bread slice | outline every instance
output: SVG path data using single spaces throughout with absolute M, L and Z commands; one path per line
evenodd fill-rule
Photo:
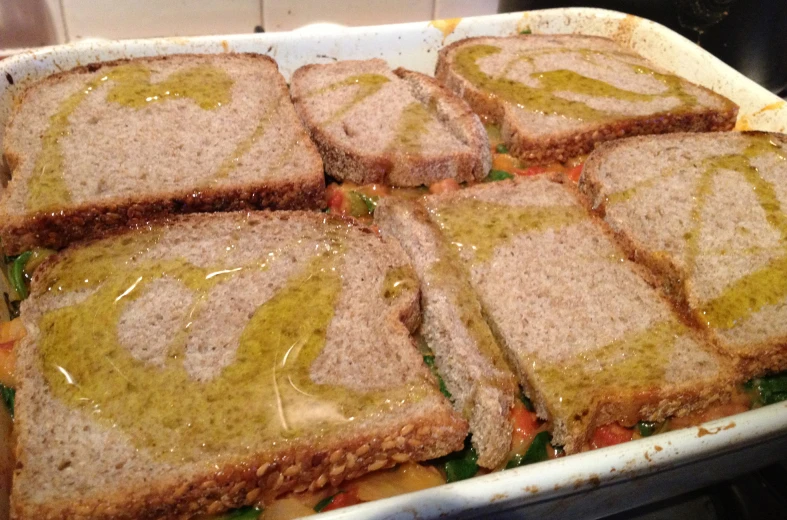
M 738 107 L 726 98 L 661 70 L 627 48 L 607 38 L 576 35 L 521 35 L 506 37 L 480 37 L 461 40 L 440 50 L 435 77 L 468 102 L 474 111 L 489 123 L 500 125 L 503 138 L 512 154 L 524 159 L 541 162 L 566 159 L 590 152 L 597 143 L 631 135 L 686 131 L 731 130 L 735 124 Z
M 464 262 L 492 329 L 533 402 L 539 416 L 548 420 L 554 443 L 571 453 L 585 449 L 596 427 L 614 422 L 629 426 L 639 421 L 662 421 L 671 416 L 682 415 L 729 398 L 733 381 L 729 363 L 672 313 L 670 305 L 639 275 L 637 265 L 628 261 L 566 187 L 544 178 L 531 177 L 482 185 L 426 199 L 429 212 Z
M 740 373 L 745 377 L 787 369 L 787 193 L 787 135 L 765 133 L 720 133 L 703 135 L 687 134 L 627 139 L 601 147 L 589 157 L 580 179 L 581 187 L 631 256 L 655 272 L 677 305 L 708 331 L 722 351 L 736 359 Z
M 493 469 L 504 463 L 510 449 L 512 429 L 510 414 L 518 388 L 516 379 L 503 357 L 499 346 L 483 317 L 482 310 L 472 288 L 467 274 L 439 232 L 431 223 L 423 206 L 415 201 L 399 200 L 389 197 L 381 200 L 375 211 L 375 221 L 384 236 L 391 236 L 398 240 L 410 258 L 421 282 L 421 301 L 422 313 L 421 334 L 435 354 L 435 364 L 451 396 L 456 410 L 463 414 L 469 423 L 473 444 L 478 454 L 478 465 Z
M 226 54 L 218 55 L 178 55 L 119 61 L 89 65 L 51 76 L 27 89 L 17 104 L 6 132 L 4 154 L 12 170 L 12 179 L 0 202 L 0 234 L 9 255 L 36 246 L 58 248 L 81 238 L 99 235 L 112 227 L 144 224 L 148 219 L 178 213 L 232 210 L 251 208 L 316 209 L 324 205 L 324 180 L 321 160 L 294 112 L 285 82 L 272 58 L 253 54 Z
M 13 518 L 53 518 L 129 519 L 192 516 L 252 504 L 292 490 L 313 490 L 408 460 L 431 459 L 461 448 L 468 428 L 441 393 L 409 336 L 419 323 L 418 282 L 403 250 L 373 233 L 315 213 L 284 212 L 232 213 L 179 217 L 143 231 L 130 232 L 65 250 L 37 271 L 21 313 L 29 334 L 19 346 L 17 367 L 21 382 L 16 401 L 17 465 L 12 496 Z
M 294 72 L 290 88 L 296 108 L 322 155 L 327 173 L 335 178 L 360 184 L 381 183 L 396 186 L 417 186 L 448 178 L 463 182 L 483 179 L 492 165 L 487 135 L 480 121 L 463 101 L 430 77 L 400 68 L 392 71 L 383 60 L 373 59 L 364 61 L 345 61 L 324 65 L 305 65 Z

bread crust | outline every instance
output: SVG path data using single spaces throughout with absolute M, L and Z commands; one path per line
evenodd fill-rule
M 787 370 L 787 336 L 772 338 L 768 341 L 732 348 L 725 345 L 725 341 L 711 329 L 704 324 L 699 310 L 692 308 L 689 302 L 691 279 L 684 270 L 680 268 L 671 256 L 652 251 L 623 228 L 614 230 L 605 220 L 606 204 L 603 186 L 598 177 L 597 173 L 604 161 L 605 155 L 619 147 L 628 145 L 627 140 L 602 144 L 585 162 L 579 182 L 578 188 L 585 198 L 588 209 L 598 215 L 606 231 L 621 247 L 630 259 L 645 268 L 650 275 L 650 280 L 659 287 L 662 293 L 688 325 L 701 332 L 720 354 L 731 359 L 734 363 L 736 375 L 735 383 L 743 382 L 755 376 Z M 769 135 L 784 140 L 783 135 L 766 132 L 742 132 L 747 135 Z M 639 139 L 650 139 L 645 136 Z
M 101 236 L 114 227 L 124 229 L 135 228 L 150 221 L 181 213 L 209 212 L 264 209 L 280 210 L 321 209 L 325 206 L 324 193 L 325 185 L 321 160 L 303 130 L 304 148 L 301 153 L 311 154 L 316 166 L 310 176 L 294 181 L 285 177 L 246 185 L 204 186 L 177 192 L 149 193 L 128 197 L 120 197 L 65 207 L 57 211 L 27 213 L 19 215 L 0 212 L 4 218 L 0 225 L 0 234 L 6 254 L 18 254 L 34 247 L 59 249 L 75 241 Z M 102 69 L 139 61 L 141 59 L 120 59 L 111 61 L 84 65 L 46 77 L 37 84 L 56 81 L 63 76 L 82 73 L 93 73 Z M 22 161 L 21 154 L 5 141 L 4 156 L 12 174 Z M 230 57 L 241 57 L 264 61 L 278 67 L 275 61 L 267 55 L 251 53 L 232 53 Z M 15 103 L 16 107 L 6 128 L 12 125 L 19 112 L 18 107 L 26 101 L 31 92 L 28 88 Z M 199 54 L 175 54 L 142 59 L 146 61 L 170 61 L 182 56 L 199 57 Z M 7 186 L 0 203 L 8 197 L 16 185 L 12 182 Z M 281 94 L 287 98 L 286 86 Z
M 696 87 L 724 101 L 725 107 L 721 110 L 707 108 L 689 112 L 671 112 L 651 114 L 646 116 L 624 118 L 595 124 L 590 128 L 551 134 L 547 136 L 531 136 L 506 117 L 506 103 L 495 96 L 475 89 L 452 71 L 452 53 L 458 48 L 474 41 L 491 39 L 488 37 L 475 37 L 461 40 L 444 47 L 439 51 L 435 77 L 468 102 L 472 109 L 489 123 L 501 125 L 501 133 L 512 154 L 525 160 L 539 162 L 562 161 L 591 152 L 597 144 L 627 136 L 681 132 L 732 131 L 737 118 L 738 106 L 707 88 L 692 84 Z M 555 35 L 517 35 L 498 39 L 556 38 Z M 606 38 L 581 36 L 589 40 L 612 41 Z M 572 38 L 571 34 L 557 37 Z
M 416 83 L 438 101 L 438 112 L 444 105 L 457 114 L 448 114 L 444 108 L 439 114 L 441 121 L 450 117 L 457 121 L 452 130 L 452 134 L 469 147 L 470 151 L 463 153 L 450 153 L 435 157 L 425 157 L 419 154 L 368 154 L 363 150 L 350 147 L 336 140 L 314 117 L 303 101 L 305 93 L 301 85 L 307 81 L 303 77 L 327 65 L 311 64 L 300 67 L 294 72 L 291 83 L 291 95 L 298 114 L 322 156 L 326 172 L 334 178 L 359 184 L 384 183 L 393 186 L 415 186 L 426 185 L 448 177 L 464 182 L 483 179 L 488 172 L 491 162 L 487 136 L 480 122 L 467 105 L 460 98 L 428 76 L 400 68 L 392 72 L 407 83 Z M 423 104 L 428 104 L 416 94 L 416 98 Z
M 71 497 L 55 502 L 35 503 L 23 500 L 17 493 L 12 494 L 12 519 L 129 519 L 189 518 L 204 514 L 213 514 L 246 505 L 261 504 L 287 492 L 314 491 L 329 486 L 338 486 L 342 481 L 411 460 L 417 461 L 431 459 L 462 448 L 467 432 L 467 424 L 438 392 L 435 385 L 434 392 L 405 415 L 393 415 L 362 423 L 357 426 L 291 440 L 281 439 L 248 457 L 238 457 L 218 467 L 208 464 L 192 466 L 167 477 L 150 477 L 147 486 L 140 486 L 138 479 L 112 490 L 100 489 L 80 496 L 78 502 Z M 318 223 L 326 219 L 340 221 L 337 217 L 302 211 L 298 212 L 242 212 L 223 214 L 176 215 L 157 225 L 171 225 L 187 222 L 197 225 L 202 221 L 217 218 L 241 220 L 251 217 L 282 220 L 305 219 Z M 412 298 L 404 298 L 393 307 L 386 319 L 395 323 L 397 329 L 417 329 L 420 314 L 419 291 L 414 291 Z M 34 420 L 36 410 L 19 409 L 18 419 L 20 435 L 17 444 L 17 474 L 25 469 L 25 422 Z M 50 268 L 69 254 L 70 248 L 46 259 L 35 273 L 32 290 L 36 293 L 38 283 Z M 397 243 L 385 240 L 368 228 L 360 228 L 359 232 L 369 235 L 393 248 L 403 260 L 406 256 Z M 27 336 L 20 347 L 30 355 L 35 342 L 35 337 Z M 122 234 L 122 229 L 110 228 L 101 238 Z M 83 246 L 98 240 L 93 237 L 75 245 Z M 22 380 L 22 392 L 31 391 L 25 388 Z

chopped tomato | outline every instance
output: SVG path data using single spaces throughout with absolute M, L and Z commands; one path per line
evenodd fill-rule
M 460 185 L 456 180 L 452 178 L 448 178 L 434 183 L 429 186 L 429 192 L 433 194 L 437 194 L 451 192 L 460 190 Z
M 512 410 L 512 419 L 514 430 L 514 435 L 521 437 L 530 437 L 535 434 L 539 427 L 538 419 L 535 412 L 528 411 L 522 403 L 517 401 Z
M 612 423 L 597 428 L 594 433 L 591 443 L 592 449 L 596 449 L 615 445 L 632 440 L 634 430 L 623 427 L 617 423 Z
M 328 207 L 332 213 L 341 214 L 346 214 L 349 210 L 350 202 L 346 192 L 337 184 L 331 183 L 326 189 L 326 199 Z
M 574 182 L 578 182 L 583 168 L 583 163 L 581 163 L 567 170 L 566 176 Z
M 350 488 L 335 495 L 332 501 L 322 511 L 329 511 L 361 503 L 361 501 L 358 497 L 355 488 L 351 487 Z
M 26 331 L 20 318 L 17 318 L 11 321 L 0 323 L 0 346 L 10 342 L 11 346 L 16 341 L 25 337 Z
M 546 167 L 537 165 L 535 166 L 531 166 L 527 168 L 522 169 L 518 168 L 514 169 L 513 174 L 520 176 L 531 176 L 543 173 L 550 171 Z
M 492 164 L 492 170 L 499 170 L 508 172 L 513 173 L 515 169 L 519 168 L 520 166 L 518 159 L 508 154 L 494 154 Z

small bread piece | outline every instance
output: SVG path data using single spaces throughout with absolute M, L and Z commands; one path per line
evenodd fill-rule
M 177 55 L 119 61 L 89 65 L 49 77 L 27 89 L 16 106 L 6 133 L 4 154 L 12 170 L 12 178 L 0 202 L 0 235 L 8 255 L 36 246 L 58 248 L 81 238 L 100 236 L 108 229 L 140 225 L 151 219 L 172 214 L 261 208 L 282 209 L 318 209 L 324 205 L 324 176 L 320 156 L 303 129 L 291 103 L 284 78 L 271 58 L 254 54 L 223 54 L 215 55 Z
M 360 184 L 382 183 L 394 186 L 412 186 L 427 185 L 442 179 L 453 178 L 460 182 L 479 180 L 486 176 L 491 166 L 488 138 L 481 122 L 464 101 L 430 77 L 400 68 L 392 71 L 382 59 L 373 59 L 364 61 L 344 61 L 323 65 L 305 65 L 294 72 L 290 88 L 296 109 L 322 154 L 326 172 L 335 178 Z
M 409 334 L 419 323 L 419 284 L 401 247 L 368 231 L 316 213 L 264 212 L 234 213 L 178 217 L 169 223 L 69 248 L 38 269 L 21 312 L 28 334 L 17 349 L 20 382 L 16 400 L 17 464 L 12 493 L 12 519 L 153 519 L 211 514 L 262 501 L 289 491 L 313 490 L 405 461 L 431 459 L 462 448 L 468 427 L 439 391 Z
M 464 415 L 469 423 L 472 441 L 478 455 L 478 465 L 492 469 L 504 463 L 510 449 L 512 429 L 510 414 L 518 388 L 517 382 L 483 316 L 482 310 L 465 271 L 438 230 L 434 228 L 423 206 L 415 201 L 398 200 L 390 196 L 381 200 L 375 209 L 375 220 L 383 235 L 396 238 L 410 257 L 421 282 L 421 301 L 422 313 L 421 334 L 435 355 L 435 364 L 451 396 L 456 410 Z
M 437 79 L 465 99 L 476 113 L 488 123 L 500 125 L 502 136 L 512 154 L 524 159 L 542 162 L 567 159 L 590 152 L 597 143 L 631 135 L 686 131 L 731 130 L 735 124 L 738 107 L 726 98 L 660 70 L 630 49 L 606 38 L 576 35 L 519 35 L 507 37 L 480 37 L 461 40 L 440 50 L 436 72 Z
M 711 334 L 714 341 L 724 352 L 736 359 L 741 376 L 745 378 L 766 373 L 787 370 L 787 204 L 787 135 L 748 132 L 744 133 L 682 134 L 625 139 L 601 147 L 589 157 L 580 180 L 580 187 L 591 199 L 593 207 L 611 228 L 631 257 L 654 271 L 676 304 Z
M 430 214 L 465 262 L 490 325 L 515 368 L 540 417 L 548 420 L 554 443 L 569 453 L 585 450 L 596 427 L 614 422 L 629 426 L 639 421 L 662 421 L 671 416 L 682 415 L 728 399 L 734 382 L 728 360 L 703 344 L 698 334 L 680 322 L 668 303 L 637 273 L 638 266 L 624 258 L 623 253 L 576 200 L 569 188 L 544 178 L 531 177 L 476 186 L 465 190 L 426 198 Z

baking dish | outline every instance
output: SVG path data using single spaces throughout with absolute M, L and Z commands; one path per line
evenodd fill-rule
M 28 83 L 58 71 L 93 62 L 149 55 L 189 53 L 256 52 L 275 57 L 285 78 L 301 65 L 342 59 L 385 58 L 390 64 L 432 74 L 440 46 L 468 36 L 487 35 L 506 35 L 528 30 L 537 33 L 578 33 L 613 37 L 662 67 L 725 95 L 741 106 L 738 128 L 784 132 L 787 127 L 787 109 L 784 102 L 680 36 L 662 26 L 632 16 L 605 10 L 577 8 L 548 10 L 481 17 L 362 28 L 321 28 L 319 32 L 307 31 L 246 35 L 116 41 L 91 41 L 28 52 L 0 61 L 0 125 L 5 126 L 15 97 Z M 787 403 L 781 403 L 696 427 L 680 430 L 608 448 L 520 468 L 329 513 L 323 518 L 431 518 L 449 514 L 467 518 L 499 514 L 576 518 L 591 518 L 606 515 L 688 490 L 768 464 L 787 449 Z

